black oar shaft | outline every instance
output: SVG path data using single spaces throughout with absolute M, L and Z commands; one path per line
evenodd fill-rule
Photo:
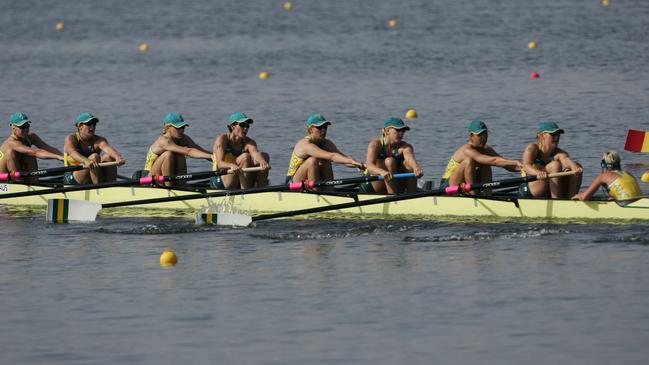
M 112 203 L 103 204 L 101 208 L 109 208 L 149 204 L 162 203 L 199 199 L 260 193 L 266 192 L 287 191 L 291 190 L 296 191 L 300 191 L 306 188 L 340 185 L 351 184 L 375 181 L 383 178 L 379 176 L 362 176 L 353 178 L 325 181 L 295 182 L 291 184 L 286 184 L 244 189 L 240 189 L 190 195 L 183 195 L 171 197 L 156 198 Z M 399 178 L 414 177 L 415 175 L 411 173 L 405 173 L 403 174 L 395 174 L 394 178 Z

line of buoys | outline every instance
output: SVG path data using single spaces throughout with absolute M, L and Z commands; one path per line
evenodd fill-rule
M 540 74 L 537 72 L 534 72 L 530 73 L 530 78 L 535 79 L 536 79 L 540 78 Z
M 270 75 L 268 72 L 264 71 L 263 71 L 261 72 L 260 72 L 258 77 L 260 78 L 258 79 L 264 80 L 268 79 Z
M 292 9 L 293 7 L 293 6 L 292 2 L 288 1 L 283 4 L 284 9 L 288 11 Z
M 65 26 L 63 22 L 58 22 L 57 24 L 56 22 L 55 29 L 58 30 L 62 30 L 66 27 Z
M 528 44 L 528 48 L 531 49 L 536 49 L 537 47 L 537 42 L 535 41 L 530 41 Z
M 644 182 L 649 182 L 649 171 L 646 171 L 641 177 L 641 181 Z
M 142 53 L 147 53 L 150 47 L 148 43 L 141 43 L 139 46 L 139 51 Z
M 602 4 L 604 7 L 608 7 L 609 5 L 609 0 L 602 0 Z
M 388 26 L 391 28 L 395 28 L 398 24 L 397 20 L 393 19 L 390 19 L 388 22 Z

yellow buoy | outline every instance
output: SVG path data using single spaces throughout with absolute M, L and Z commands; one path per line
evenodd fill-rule
M 263 71 L 259 73 L 259 78 L 262 80 L 264 80 L 268 78 L 269 77 L 269 73 L 265 71 Z
M 149 44 L 147 43 L 142 43 L 141 45 L 140 43 L 139 50 L 140 52 L 145 53 L 149 50 Z
M 533 49 L 537 48 L 537 42 L 535 41 L 530 41 L 528 44 L 528 48 L 531 49 Z
M 55 29 L 58 30 L 62 30 L 66 27 L 65 26 L 63 22 L 58 22 L 57 24 L 56 22 Z
M 609 0 L 602 0 L 602 4 L 604 7 L 608 7 L 609 5 Z
M 416 110 L 414 109 L 410 109 L 406 112 L 405 117 L 408 119 L 414 119 L 418 118 L 418 115 Z
M 391 28 L 393 28 L 397 26 L 397 20 L 393 19 L 390 19 L 388 22 L 388 26 Z
M 293 6 L 292 2 L 288 1 L 283 4 L 284 9 L 287 10 L 287 11 L 292 9 L 293 7 Z
M 649 182 L 649 171 L 646 171 L 641 177 L 641 181 L 644 182 Z
M 166 250 L 161 254 L 160 259 L 160 265 L 165 266 L 175 266 L 178 260 L 176 254 L 172 251 L 170 250 Z

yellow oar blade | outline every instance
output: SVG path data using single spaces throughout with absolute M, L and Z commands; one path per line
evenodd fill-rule
M 84 222 L 88 222 L 95 221 L 97 214 L 101 208 L 101 205 L 97 203 L 83 200 L 61 199 L 49 199 L 46 214 L 46 222 L 51 223 Z
M 235 213 L 212 212 L 196 212 L 195 223 L 198 225 L 213 225 L 236 226 L 241 226 L 245 227 L 250 225 L 252 221 L 252 217 L 248 215 Z

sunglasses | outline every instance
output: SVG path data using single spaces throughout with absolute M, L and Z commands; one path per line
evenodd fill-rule
M 317 129 L 320 130 L 324 129 L 326 130 L 328 126 L 329 125 L 323 125 L 319 126 L 313 126 Z
M 24 124 L 20 126 L 15 126 L 18 128 L 22 130 L 29 129 L 30 127 L 30 123 L 25 123 L 27 124 Z
M 237 125 L 241 128 L 246 129 L 250 128 L 250 124 L 246 123 L 238 123 Z

